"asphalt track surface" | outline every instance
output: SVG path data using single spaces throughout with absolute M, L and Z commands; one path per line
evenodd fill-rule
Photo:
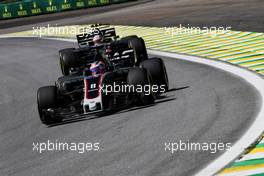
M 219 150 L 216 154 L 200 151 L 179 151 L 172 154 L 164 150 L 164 142 L 171 142 L 188 141 L 195 142 L 216 142 L 233 143 L 241 137 L 252 122 L 259 106 L 259 99 L 255 89 L 244 81 L 234 75 L 208 66 L 170 58 L 164 58 L 168 71 L 171 90 L 158 100 L 154 106 L 130 109 L 113 115 L 97 118 L 93 116 L 71 119 L 55 126 L 47 127 L 40 123 L 38 116 L 36 104 L 36 92 L 39 87 L 54 84 L 56 77 L 60 76 L 57 51 L 62 48 L 75 46 L 75 43 L 29 38 L 13 38 L 9 39 L 0 39 L 0 75 L 1 79 L 0 90 L 0 175 L 5 176 L 9 175 L 26 176 L 31 175 L 44 176 L 48 175 L 65 176 L 77 175 L 90 176 L 188 176 L 194 174 L 224 152 Z M 100 142 L 100 151 L 91 151 L 81 154 L 75 151 L 45 151 L 41 154 L 33 150 L 33 143 L 49 141 L 54 142 L 93 142 Z

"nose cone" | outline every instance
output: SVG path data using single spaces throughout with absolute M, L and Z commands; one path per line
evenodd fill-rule
M 89 107 L 90 111 L 95 111 L 97 108 L 96 102 L 95 101 L 91 101 L 90 103 L 89 101 Z

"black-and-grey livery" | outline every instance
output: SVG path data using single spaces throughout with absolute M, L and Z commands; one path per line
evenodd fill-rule
M 92 37 L 99 35 L 94 33 L 86 34 L 87 38 L 77 39 L 82 43 L 80 48 L 68 48 L 59 51 L 59 56 L 61 68 L 63 76 L 59 77 L 55 85 L 42 87 L 38 89 L 37 96 L 38 109 L 41 121 L 46 125 L 61 122 L 66 115 L 98 113 L 99 112 L 114 112 L 125 108 L 132 105 L 145 105 L 154 103 L 157 94 L 167 91 L 169 87 L 168 79 L 166 69 L 162 59 L 158 58 L 148 58 L 144 40 L 136 36 L 128 36 L 120 39 L 116 36 L 114 28 L 107 28 L 101 29 L 97 27 L 96 30 L 103 36 L 100 44 L 93 45 L 90 41 L 93 41 Z M 119 91 L 113 91 L 113 88 L 118 86 L 121 87 L 135 87 L 139 86 L 144 87 L 148 86 L 148 92 L 144 89 L 141 91 L 125 91 L 120 89 Z M 152 89 L 156 85 L 156 92 Z M 106 88 L 112 88 L 110 92 Z M 106 36 L 106 33 L 111 34 Z M 105 32 L 109 30 L 110 32 Z

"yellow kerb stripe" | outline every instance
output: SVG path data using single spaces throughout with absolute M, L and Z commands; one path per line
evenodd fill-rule
M 256 164 L 258 165 L 243 166 L 233 167 L 225 169 L 219 174 L 220 176 L 228 173 L 235 172 L 243 171 L 247 170 L 251 170 L 255 169 L 264 168 L 264 164 Z

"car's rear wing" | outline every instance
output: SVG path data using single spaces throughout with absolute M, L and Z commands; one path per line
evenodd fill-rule
M 116 35 L 115 28 L 106 28 L 104 29 L 96 28 L 91 31 L 93 32 L 88 33 L 80 34 L 76 36 L 79 47 L 90 46 L 94 45 L 93 44 L 93 38 L 94 36 L 99 34 L 103 36 L 104 40 L 104 41 L 102 42 L 107 43 L 111 42 Z
M 127 42 L 118 41 L 111 43 L 111 49 L 112 49 L 110 62 L 114 65 L 119 65 L 123 67 L 130 67 L 134 65 L 135 57 L 134 50 L 133 48 L 129 46 Z

